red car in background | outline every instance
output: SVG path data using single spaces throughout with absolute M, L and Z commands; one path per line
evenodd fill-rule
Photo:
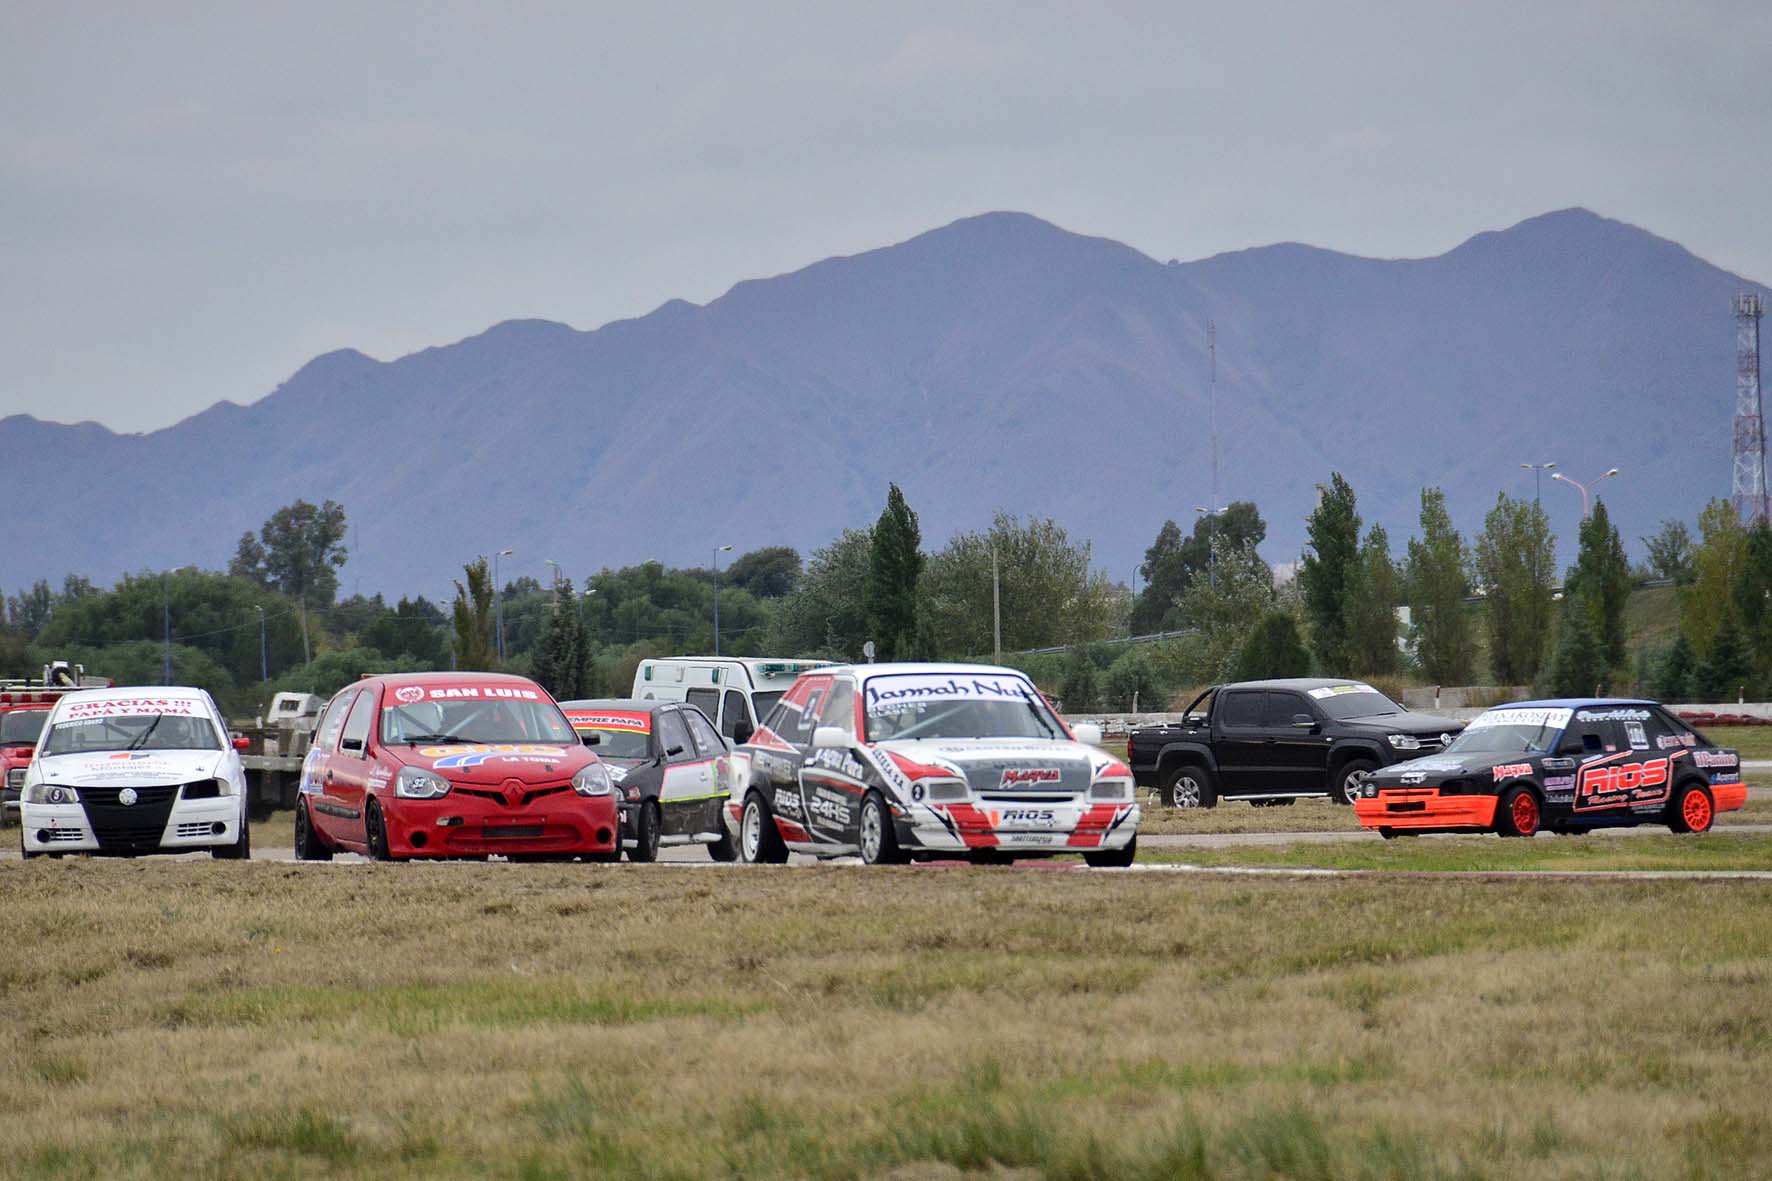
M 615 860 L 619 855 L 618 803 L 609 770 L 584 744 L 551 696 L 532 680 L 504 674 L 454 672 L 370 675 L 336 693 L 322 714 L 303 771 L 296 818 L 295 851 L 299 860 L 327 860 L 339 849 L 383 860 L 500 854 L 511 858 Z
M 63 691 L 51 692 L 0 692 L 0 808 L 4 809 L 0 822 L 9 823 L 16 818 L 25 772 L 31 761 L 38 738 L 52 706 Z

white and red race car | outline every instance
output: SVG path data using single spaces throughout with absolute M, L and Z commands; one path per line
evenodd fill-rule
M 804 673 L 734 755 L 735 785 L 726 813 L 744 862 L 781 862 L 791 850 L 825 857 L 859 854 L 869 865 L 954 856 L 987 861 L 1081 853 L 1091 866 L 1126 866 L 1134 860 L 1140 815 L 1128 766 L 1099 748 L 1100 732 L 1090 725 L 1071 732 L 1025 675 L 1013 669 L 961 664 L 887 664 L 821 668 Z

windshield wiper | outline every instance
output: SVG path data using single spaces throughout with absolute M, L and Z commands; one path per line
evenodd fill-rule
M 131 750 L 140 750 L 165 715 L 156 715 L 153 721 L 124 749 Z
M 452 734 L 426 734 L 401 737 L 398 743 L 402 745 L 412 745 L 442 743 L 465 743 L 471 740 Z

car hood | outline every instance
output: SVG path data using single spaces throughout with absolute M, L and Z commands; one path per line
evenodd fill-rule
M 1455 736 L 1464 729 L 1464 723 L 1435 715 L 1406 711 L 1402 713 L 1363 718 L 1354 718 L 1341 721 L 1339 725 L 1379 734 L 1405 734 L 1419 738 L 1437 738 L 1442 734 Z
M 585 766 L 598 761 L 598 757 L 581 745 L 501 743 L 497 744 L 454 744 L 392 747 L 390 752 L 404 764 L 435 771 L 451 781 L 472 784 L 501 784 L 512 779 L 527 783 L 546 783 L 569 777 Z
M 916 739 L 892 740 L 875 744 L 875 749 L 916 765 L 941 768 L 967 781 L 974 792 L 1059 793 L 1079 793 L 1087 790 L 1092 779 L 1117 762 L 1098 748 L 1068 740 L 1045 740 L 1018 738 L 984 738 L 976 739 Z
M 226 775 L 226 752 L 213 750 L 143 750 L 116 752 L 75 752 L 37 758 L 38 777 L 43 782 L 72 786 L 113 784 L 139 786 L 179 784 Z
M 1476 776 L 1485 779 L 1512 778 L 1536 773 L 1542 768 L 1554 772 L 1560 770 L 1573 771 L 1578 760 L 1544 755 L 1469 753 L 1452 755 L 1436 754 L 1395 764 L 1372 772 L 1371 780 L 1383 786 L 1435 785 L 1453 778 Z M 1498 767 L 1505 770 L 1504 774 L 1496 775 Z

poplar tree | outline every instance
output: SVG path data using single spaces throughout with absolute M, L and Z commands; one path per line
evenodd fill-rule
M 1344 614 L 1355 671 L 1371 674 L 1387 674 L 1395 671 L 1398 661 L 1396 607 L 1397 600 L 1396 571 L 1390 555 L 1387 532 L 1376 524 L 1368 533 L 1350 573 Z
M 1552 623 L 1554 544 L 1543 508 L 1530 501 L 1512 499 L 1501 493 L 1487 517 L 1476 547 L 1476 564 L 1486 592 L 1492 673 L 1501 684 L 1530 682 L 1540 668 Z
M 863 594 L 869 629 L 881 659 L 890 660 L 909 655 L 917 634 L 917 586 L 926 562 L 920 548 L 920 531 L 917 516 L 908 506 L 899 487 L 891 483 L 885 508 L 874 527 Z
M 1464 601 L 1470 594 L 1469 555 L 1464 540 L 1452 524 L 1441 488 L 1424 488 L 1421 494 L 1420 537 L 1408 543 L 1405 579 L 1411 612 L 1411 634 L 1416 657 L 1425 675 L 1437 683 L 1458 685 L 1470 682 L 1476 652 Z
M 1307 520 L 1308 552 L 1304 555 L 1299 576 L 1310 633 L 1310 645 L 1322 670 L 1332 674 L 1346 670 L 1354 658 L 1344 615 L 1350 576 L 1358 560 L 1360 521 L 1352 488 L 1337 471 Z
M 491 670 L 496 664 L 493 633 L 493 590 L 489 563 L 484 557 L 464 566 L 465 582 L 455 581 L 456 595 L 453 605 L 454 643 L 457 668 L 464 670 Z
M 1624 665 L 1626 636 L 1625 610 L 1632 588 L 1630 567 L 1618 531 L 1611 523 L 1604 501 L 1596 501 L 1591 516 L 1580 525 L 1578 559 L 1565 580 L 1565 600 L 1575 602 L 1585 612 L 1608 669 L 1618 669 Z

